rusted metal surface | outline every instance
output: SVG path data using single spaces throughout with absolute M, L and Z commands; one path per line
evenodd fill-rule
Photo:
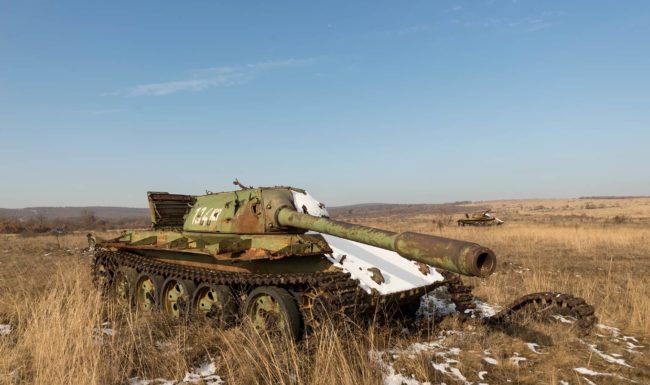
M 242 259 L 247 260 L 270 259 L 279 259 L 288 257 L 320 255 L 332 252 L 327 243 L 321 236 L 314 234 L 266 234 L 237 236 L 230 234 L 207 234 L 199 233 L 162 231 L 134 231 L 126 234 L 116 239 L 100 242 L 102 246 L 117 249 L 143 251 L 155 251 L 176 252 L 181 255 L 186 254 L 188 259 L 192 259 L 197 255 L 206 255 L 218 260 L 225 260 Z
M 375 267 L 371 267 L 373 268 L 368 268 L 367 270 L 372 273 L 371 279 L 376 282 L 376 283 L 381 284 L 385 282 L 385 279 L 381 272 L 381 270 Z
M 194 197 L 189 195 L 175 194 L 171 194 L 164 192 L 149 192 L 148 195 L 152 227 L 156 228 L 175 227 L 182 228 L 184 221 L 184 217 L 189 211 L 195 201 Z
M 584 299 L 569 294 L 554 292 L 541 292 L 526 295 L 517 299 L 511 304 L 495 315 L 486 320 L 487 323 L 506 325 L 509 323 L 518 323 L 522 321 L 529 320 L 545 321 L 554 320 L 554 316 L 568 316 L 576 319 L 574 324 L 579 334 L 584 335 L 588 334 L 598 321 L 593 306 L 587 304 Z
M 496 257 L 492 250 L 474 243 L 435 236 L 409 232 L 399 233 L 323 218 L 299 213 L 291 208 L 286 207 L 278 210 L 277 219 L 280 224 L 284 226 L 316 231 L 348 239 L 397 252 L 405 258 L 461 274 L 471 276 L 486 277 L 493 273 L 496 267 Z
M 467 212 L 464 219 L 457 220 L 458 226 L 496 226 L 503 225 L 504 221 L 494 216 L 490 210 L 474 213 L 470 216 Z

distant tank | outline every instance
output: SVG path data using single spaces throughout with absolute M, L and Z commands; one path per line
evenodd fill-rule
M 496 268 L 496 257 L 492 250 L 474 243 L 409 232 L 398 233 L 332 220 L 323 205 L 302 189 L 290 187 L 246 187 L 234 181 L 242 190 L 197 196 L 154 192 L 148 192 L 152 229 L 126 231 L 113 240 L 98 240 L 89 234 L 89 241 L 94 248 L 93 275 L 95 283 L 118 302 L 145 312 L 159 310 L 173 317 L 207 317 L 224 326 L 247 317 L 257 329 L 282 330 L 298 337 L 305 331 L 332 317 L 366 314 L 380 307 L 411 315 L 418 309 L 421 296 L 439 287 L 445 287 L 460 311 L 474 307 L 469 287 L 463 286 L 457 275 L 488 277 Z
M 485 210 L 485 211 L 474 213 L 470 216 L 470 215 L 466 213 L 465 218 L 457 220 L 458 226 L 497 226 L 501 225 L 505 222 L 500 219 L 495 217 L 491 212 L 491 210 Z

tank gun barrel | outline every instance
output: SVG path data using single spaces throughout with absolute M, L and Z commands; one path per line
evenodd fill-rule
M 432 266 L 468 276 L 486 277 L 494 272 L 496 265 L 496 256 L 492 250 L 474 243 L 436 236 L 409 232 L 398 233 L 329 219 L 300 213 L 289 207 L 283 207 L 277 213 L 276 221 L 283 226 L 315 231 L 394 251 L 407 259 L 424 263 Z

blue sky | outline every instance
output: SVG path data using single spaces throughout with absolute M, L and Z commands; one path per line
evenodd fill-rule
M 303 187 L 330 206 L 367 202 L 436 202 L 514 198 L 650 194 L 650 1 L 323 1 L 232 1 L 0 1 L 0 207 L 80 205 L 146 206 L 146 190 L 200 194 L 206 190 L 231 190 L 234 177 L 253 185 L 293 185 Z

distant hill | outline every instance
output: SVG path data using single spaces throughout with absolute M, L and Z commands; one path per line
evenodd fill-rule
M 474 205 L 470 207 L 468 205 L 472 203 L 468 201 L 438 204 L 395 204 L 373 203 L 334 207 L 328 207 L 327 210 L 333 218 L 341 218 L 352 217 L 356 218 L 371 217 L 381 217 L 397 215 L 437 214 L 445 214 L 450 215 L 483 210 L 489 208 L 489 206 L 484 207 Z
M 107 207 L 103 206 L 91 206 L 87 207 L 33 207 L 18 209 L 10 209 L 0 208 L 0 218 L 9 218 L 26 220 L 38 218 L 51 219 L 62 219 L 79 217 L 86 213 L 91 213 L 100 218 L 112 219 L 135 218 L 148 217 L 149 213 L 148 208 Z

